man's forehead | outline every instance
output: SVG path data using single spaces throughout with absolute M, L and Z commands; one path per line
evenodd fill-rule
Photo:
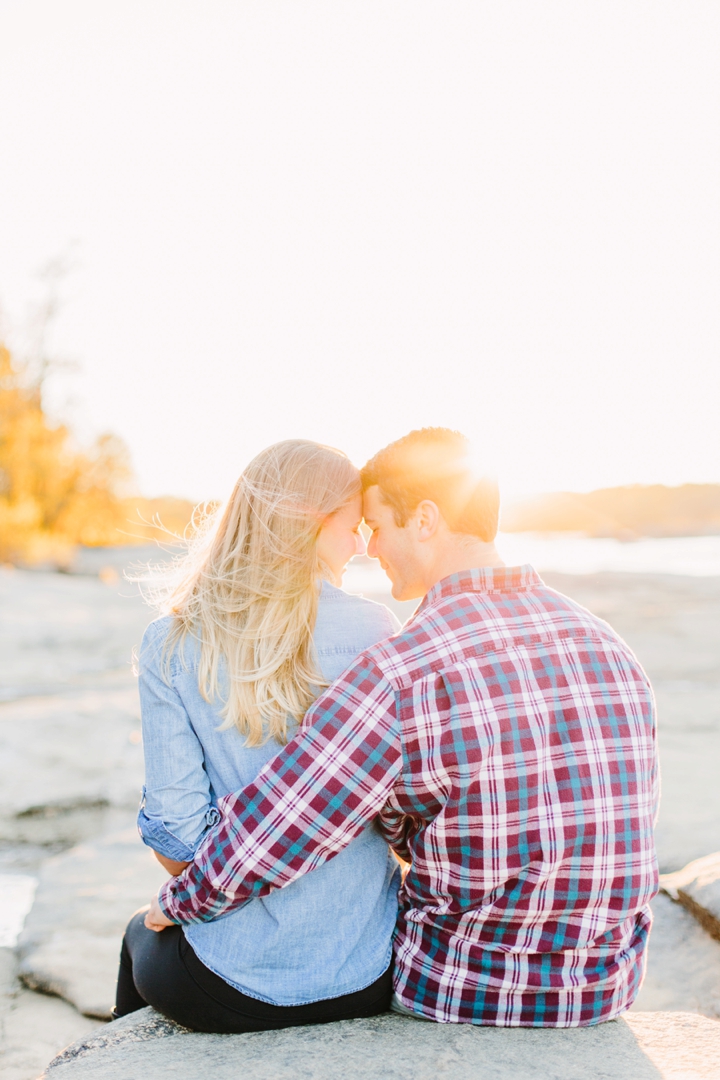
M 380 489 L 376 486 L 372 486 L 365 490 L 363 497 L 363 511 L 366 522 L 369 519 L 377 519 L 385 516 L 390 509 L 381 497 Z

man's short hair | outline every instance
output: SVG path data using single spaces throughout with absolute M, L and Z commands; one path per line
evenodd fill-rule
M 363 490 L 377 485 L 383 501 L 392 508 L 396 524 L 403 527 L 422 501 L 430 500 L 436 504 L 452 532 L 476 537 L 486 542 L 494 540 L 498 528 L 499 496 L 497 484 L 491 477 L 478 475 L 471 456 L 470 443 L 461 433 L 445 428 L 431 427 L 413 431 L 379 451 L 361 470 Z

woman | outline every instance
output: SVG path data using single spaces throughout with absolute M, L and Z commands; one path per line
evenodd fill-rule
M 170 873 L 180 873 L 219 814 L 214 806 L 221 797 L 247 785 L 292 734 L 318 692 L 338 676 L 359 652 L 394 632 L 399 623 L 386 608 L 338 589 L 346 563 L 365 549 L 360 536 L 361 502 L 359 474 L 342 452 L 307 441 L 285 441 L 263 451 L 248 466 L 212 527 L 199 539 L 160 598 L 166 615 L 148 626 L 141 648 L 139 663 L 146 783 L 138 821 L 141 835 Z M 374 1015 L 387 1009 L 391 995 L 391 937 L 395 922 L 399 873 L 384 841 L 370 827 L 333 859 L 297 881 L 218 920 L 155 932 L 145 927 L 141 911 L 132 918 L 123 941 L 115 1015 L 122 1016 L 148 1004 L 182 1024 L 200 1031 L 243 1032 Z

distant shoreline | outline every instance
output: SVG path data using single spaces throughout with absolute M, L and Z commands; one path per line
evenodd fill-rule
M 556 492 L 508 501 L 502 510 L 502 529 L 506 532 L 566 532 L 581 533 L 592 538 L 611 538 L 622 540 L 720 535 L 720 484 L 685 484 L 675 487 L 660 485 L 634 485 L 596 490 L 588 493 Z

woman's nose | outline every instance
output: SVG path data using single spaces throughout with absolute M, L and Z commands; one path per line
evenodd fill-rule
M 356 544 L 355 555 L 364 555 L 366 552 L 366 544 L 362 535 L 359 531 L 356 535 Z

